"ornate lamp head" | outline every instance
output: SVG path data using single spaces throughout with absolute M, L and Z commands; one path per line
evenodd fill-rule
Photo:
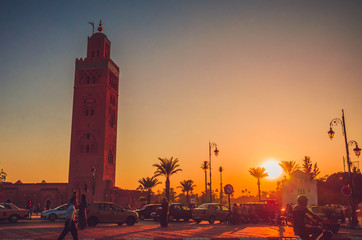
M 219 152 L 220 151 L 216 148 L 214 151 L 216 157 L 217 155 L 218 157 Z
M 332 129 L 331 127 L 330 130 L 329 129 L 328 134 L 331 140 L 333 139 L 335 133 Z
M 361 149 L 359 148 L 357 144 L 356 143 L 356 148 L 353 149 L 354 152 L 357 157 L 359 157 L 361 153 Z

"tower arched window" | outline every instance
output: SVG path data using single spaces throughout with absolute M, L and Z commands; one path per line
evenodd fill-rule
M 115 110 L 111 108 L 109 108 L 108 119 L 108 120 L 110 127 L 113 127 L 111 128 L 115 127 L 116 119 L 115 114 Z
M 97 143 L 95 137 L 90 133 L 85 133 L 81 138 L 79 144 L 79 152 L 82 154 L 89 154 L 96 153 L 97 151 Z
M 113 164 L 113 154 L 111 150 L 109 150 L 108 155 L 108 163 Z
M 84 102 L 83 110 L 84 114 L 86 117 L 90 117 L 95 115 L 96 107 L 96 100 L 95 96 L 90 95 L 90 96 L 85 97 L 83 102 Z

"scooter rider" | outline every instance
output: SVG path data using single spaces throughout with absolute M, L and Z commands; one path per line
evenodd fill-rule
M 316 222 L 315 218 L 319 221 L 324 222 L 324 220 L 315 214 L 310 211 L 307 207 L 308 203 L 308 199 L 305 195 L 300 195 L 297 199 L 298 204 L 293 210 L 292 217 L 293 215 L 293 229 L 295 234 L 301 237 L 302 240 L 314 240 L 318 238 L 322 233 L 322 229 L 320 227 L 306 226 L 305 220 L 305 216 L 313 222 Z

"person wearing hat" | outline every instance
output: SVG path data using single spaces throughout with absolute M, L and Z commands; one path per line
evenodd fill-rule
M 308 199 L 305 195 L 301 195 L 297 197 L 297 199 L 298 205 L 293 209 L 292 216 L 293 221 L 292 221 L 294 233 L 299 236 L 300 236 L 302 240 L 312 240 L 316 239 L 322 234 L 322 230 L 320 227 L 316 226 L 306 226 L 305 219 L 306 218 L 307 218 L 313 222 L 319 221 L 324 222 L 324 220 L 317 215 L 312 212 L 307 208 L 308 203 Z

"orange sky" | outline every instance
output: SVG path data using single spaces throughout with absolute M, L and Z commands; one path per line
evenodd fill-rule
M 341 109 L 345 109 L 348 139 L 362 143 L 362 96 L 360 92 L 362 88 L 361 4 L 357 2 L 341 3 L 287 3 L 277 1 L 258 3 L 227 2 L 193 3 L 161 2 L 155 4 L 124 2 L 112 2 L 99 12 L 99 3 L 94 2 L 87 8 L 77 2 L 70 13 L 67 8 L 46 2 L 39 10 L 35 6 L 4 4 L 0 20 L 3 24 L 0 67 L 2 75 L 0 82 L 0 165 L 8 174 L 8 181 L 14 182 L 20 179 L 24 182 L 66 182 L 68 177 L 71 118 L 75 58 L 86 56 L 86 40 L 90 32 L 88 20 L 102 18 L 104 31 L 112 43 L 111 57 L 121 69 L 118 118 L 117 169 L 116 186 L 134 190 L 138 185 L 138 179 L 153 175 L 158 157 L 178 157 L 183 171 L 171 177 L 171 184 L 175 189 L 181 180 L 192 179 L 197 186 L 196 193 L 204 189 L 204 173 L 200 167 L 202 162 L 208 159 L 208 141 L 217 142 L 220 155 L 212 158 L 214 188 L 219 186 L 218 166 L 224 167 L 223 183 L 233 185 L 237 196 L 246 187 L 256 194 L 256 180 L 248 174 L 248 168 L 259 166 L 268 159 L 295 161 L 301 164 L 304 156 L 310 156 L 313 162 L 317 162 L 321 170 L 321 176 L 343 170 L 342 158 L 346 154 L 341 127 L 335 127 L 336 136 L 332 142 L 328 137 L 329 123 L 335 117 L 341 118 Z M 274 190 L 277 181 L 262 180 L 262 190 Z M 30 8 L 34 10 L 26 18 L 22 15 Z M 352 161 L 359 160 L 352 154 Z

